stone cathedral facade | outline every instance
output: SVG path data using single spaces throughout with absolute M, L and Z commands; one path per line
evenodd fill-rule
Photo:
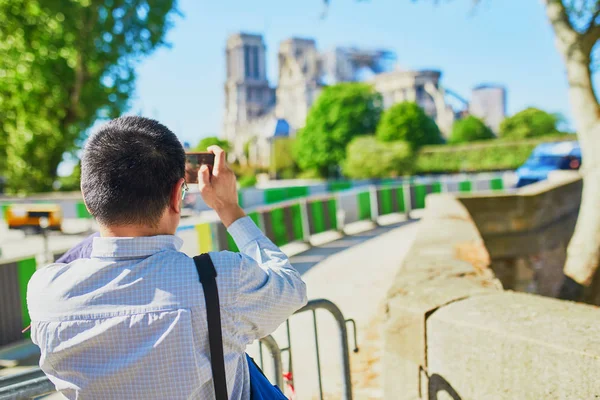
M 441 72 L 433 70 L 398 70 L 395 64 L 396 58 L 393 52 L 382 50 L 371 50 L 339 47 L 327 52 L 319 52 L 313 39 L 291 38 L 280 43 L 278 51 L 278 87 L 272 87 L 267 79 L 266 68 L 266 48 L 262 35 L 239 33 L 230 36 L 227 41 L 226 50 L 227 77 L 225 84 L 225 107 L 222 136 L 233 144 L 232 157 L 255 165 L 268 166 L 271 158 L 272 141 L 282 137 L 293 137 L 298 129 L 303 127 L 309 110 L 324 86 L 341 82 L 359 81 L 372 83 L 376 90 L 381 93 L 386 108 L 400 101 L 415 101 L 437 122 L 443 134 L 449 133 L 456 118 L 460 116 L 461 111 L 457 112 L 446 102 L 448 95 L 440 82 Z M 491 116 L 495 122 L 504 116 L 505 104 L 494 104 L 494 112 L 503 114 Z M 483 118 L 488 118 L 490 105 L 486 105 L 481 112 Z M 470 105 L 458 96 L 454 96 L 464 103 L 465 111 Z M 248 149 L 248 161 L 245 154 Z

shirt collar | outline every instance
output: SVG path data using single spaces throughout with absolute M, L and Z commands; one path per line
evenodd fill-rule
M 171 250 L 178 251 L 183 244 L 183 240 L 177 236 L 171 235 L 157 235 L 159 236 L 135 237 L 95 237 L 93 243 L 91 255 L 92 258 L 140 258 L 149 256 L 159 252 Z

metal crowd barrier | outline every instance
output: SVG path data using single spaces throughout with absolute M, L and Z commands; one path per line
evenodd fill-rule
M 0 377 L 0 400 L 10 400 L 29 399 L 44 395 L 50 394 L 56 390 L 54 386 L 39 367 L 35 367 L 28 370 L 15 374 L 3 377 Z
M 22 339 L 23 335 L 22 331 L 25 326 L 29 325 L 30 321 L 28 310 L 26 306 L 26 293 L 27 283 L 36 270 L 36 260 L 34 256 L 31 257 L 7 260 L 0 260 L 0 346 L 8 345 L 16 342 Z
M 262 349 L 263 345 L 268 349 L 271 354 L 272 358 L 274 379 L 275 384 L 282 390 L 284 389 L 283 372 L 283 367 L 281 355 L 281 350 L 278 345 L 275 339 L 270 335 L 269 335 L 259 341 L 260 363 L 261 370 L 264 366 L 264 362 Z
M 319 391 L 319 399 L 323 400 L 322 374 L 321 367 L 318 333 L 316 314 L 316 309 L 323 309 L 330 312 L 336 321 L 339 329 L 341 347 L 340 352 L 340 359 L 342 367 L 342 389 L 343 395 L 342 399 L 347 400 L 353 400 L 349 350 L 347 324 L 351 323 L 353 327 L 354 351 L 358 353 L 356 324 L 353 319 L 345 319 L 340 309 L 331 301 L 324 299 L 316 299 L 308 302 L 306 306 L 297 311 L 294 315 L 309 311 L 311 311 L 313 316 L 313 327 L 315 343 L 317 368 L 317 375 Z M 280 348 L 272 337 L 267 341 L 263 339 L 259 344 L 260 364 L 261 368 L 263 367 L 262 344 L 266 345 L 271 353 L 274 365 L 274 372 L 276 379 L 277 386 L 284 390 L 283 385 L 282 363 L 281 353 L 286 352 L 288 356 L 289 380 L 290 385 L 293 385 L 293 362 L 290 325 L 289 320 L 286 321 L 287 345 L 285 348 Z
M 265 232 L 266 236 L 279 246 L 298 241 L 308 242 L 311 236 L 328 231 L 342 231 L 345 225 L 360 221 L 371 221 L 376 223 L 379 217 L 391 214 L 404 214 L 409 218 L 412 211 L 424 209 L 427 195 L 435 193 L 472 193 L 478 191 L 492 191 L 503 190 L 504 186 L 502 178 L 486 177 L 477 177 L 473 179 L 462 179 L 458 178 L 450 181 L 437 179 L 416 179 L 412 182 L 400 183 L 394 180 L 377 185 L 361 186 L 336 192 L 306 193 L 305 197 L 284 200 L 274 203 L 245 208 L 249 217 Z M 198 254 L 203 252 L 227 250 L 238 252 L 237 245 L 220 221 L 215 217 L 209 220 L 196 219 L 188 223 L 184 222 L 178 229 L 177 234 L 184 239 L 183 251 L 189 254 Z
M 322 309 L 327 310 L 332 314 L 338 325 L 341 345 L 340 359 L 342 366 L 342 391 L 344 400 L 353 400 L 350 364 L 348 336 L 346 324 L 352 322 L 354 329 L 354 352 L 358 352 L 356 332 L 356 322 L 352 319 L 345 319 L 340 309 L 331 301 L 324 299 L 316 299 L 308 302 L 308 304 L 296 312 L 295 314 L 311 311 L 313 316 L 314 335 L 316 348 L 317 370 L 319 386 L 319 399 L 323 400 L 322 378 L 320 362 L 320 355 L 318 341 L 318 333 L 316 315 L 316 309 Z M 289 341 L 287 351 L 290 353 L 290 366 L 291 364 L 291 341 Z M 288 336 L 288 340 L 291 339 L 289 328 L 289 320 L 287 323 Z

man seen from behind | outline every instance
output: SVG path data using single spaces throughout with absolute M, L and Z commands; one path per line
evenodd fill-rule
M 92 238 L 91 258 L 77 259 L 67 264 L 52 264 L 37 271 L 29 282 L 27 300 L 32 322 L 31 338 L 41 349 L 40 366 L 59 391 L 70 399 L 214 399 L 204 295 L 193 260 L 179 250 L 183 241 L 174 234 L 180 222 L 183 197 L 187 188 L 184 178 L 185 154 L 181 143 L 171 131 L 156 121 L 140 117 L 122 117 L 105 124 L 88 140 L 81 162 L 81 190 L 86 205 L 100 226 L 100 237 Z M 238 204 L 235 176 L 226 164 L 224 151 L 215 146 L 208 149 L 216 155 L 212 175 L 205 165 L 199 172 L 199 189 L 206 204 L 214 209 L 240 249 L 240 253 L 224 251 L 209 253 L 217 272 L 228 398 L 247 400 L 250 396 L 248 367 L 244 352 L 248 344 L 269 334 L 307 301 L 305 284 L 284 253 L 270 241 L 244 213 Z

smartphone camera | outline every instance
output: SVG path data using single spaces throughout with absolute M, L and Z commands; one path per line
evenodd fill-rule
M 185 178 L 186 182 L 192 191 L 197 191 L 198 178 L 198 174 L 200 169 L 202 165 L 207 165 L 209 168 L 210 174 L 212 174 L 212 170 L 214 165 L 215 155 L 209 152 L 186 152 L 185 173 Z

